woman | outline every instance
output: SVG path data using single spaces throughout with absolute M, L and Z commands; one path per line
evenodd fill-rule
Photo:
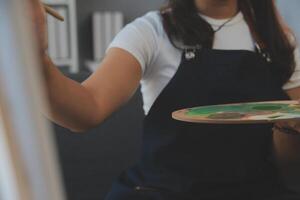
M 171 118 L 171 113 L 178 109 L 203 105 L 256 101 L 300 99 L 300 62 L 299 53 L 295 48 L 292 34 L 279 19 L 273 0 L 169 0 L 168 5 L 159 12 L 151 12 L 128 25 L 119 33 L 110 46 L 100 68 L 81 85 L 66 78 L 56 69 L 48 57 L 44 56 L 46 74 L 52 112 L 49 117 L 57 123 L 74 131 L 82 131 L 99 124 L 129 99 L 141 83 L 146 116 L 144 121 L 142 157 L 136 165 L 122 174 L 106 200 L 171 200 L 182 199 L 186 200 L 203 199 L 299 199 L 300 197 L 285 188 L 275 167 L 272 155 L 272 125 L 202 125 L 176 121 Z M 297 129 L 295 122 L 277 125 Z

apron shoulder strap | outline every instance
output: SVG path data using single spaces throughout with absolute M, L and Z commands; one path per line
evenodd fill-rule
M 255 25 L 256 25 L 255 16 L 254 10 L 253 10 L 251 2 L 247 0 L 247 4 L 242 4 L 241 3 L 240 8 L 244 16 L 246 22 L 249 28 L 253 38 L 260 49 L 266 49 L 267 47 L 264 41 L 263 41 L 258 33 L 258 32 Z
M 259 34 L 257 29 L 255 25 L 256 25 L 255 16 L 254 12 L 251 5 L 251 2 L 248 1 L 248 5 L 250 8 L 251 9 L 242 6 L 241 8 L 241 12 L 242 10 L 246 22 L 250 30 L 252 36 L 255 42 L 255 46 L 258 52 L 259 53 L 268 61 L 266 62 L 271 62 L 271 58 L 269 53 L 267 51 L 267 46 Z

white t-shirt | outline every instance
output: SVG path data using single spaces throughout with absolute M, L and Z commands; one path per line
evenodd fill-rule
M 145 114 L 147 114 L 155 100 L 174 75 L 180 64 L 182 51 L 176 48 L 171 44 L 167 35 L 164 30 L 161 17 L 158 11 L 152 11 L 130 23 L 116 36 L 108 48 L 112 48 L 115 47 L 123 49 L 132 54 L 139 62 L 143 72 L 143 76 L 141 82 L 141 89 L 143 97 L 143 106 Z M 254 42 L 252 38 L 251 33 L 242 13 L 240 12 L 228 23 L 220 30 L 216 32 L 213 47 L 214 49 L 233 50 L 247 50 L 254 51 Z M 295 51 L 297 67 L 295 72 L 288 83 L 284 85 L 284 89 L 290 89 L 300 86 L 300 58 L 299 49 Z M 215 19 L 201 15 L 215 30 L 227 20 L 228 19 Z

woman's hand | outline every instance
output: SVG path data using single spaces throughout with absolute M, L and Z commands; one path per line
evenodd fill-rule
M 275 123 L 274 129 L 276 129 L 280 132 L 295 135 L 300 135 L 300 120 L 290 120 L 288 121 Z M 286 90 L 287 95 L 289 96 L 291 100 L 296 100 L 300 105 L 300 87 L 295 87 L 297 88 L 291 88 L 293 89 Z
M 38 41 L 39 49 L 42 52 L 40 53 L 44 53 L 48 47 L 48 42 L 46 18 L 46 13 L 44 8 L 40 0 L 30 0 L 31 4 L 31 8 L 30 10 L 31 12 L 29 13 L 32 18 L 33 26 Z
M 279 166 L 283 167 L 283 169 L 287 169 L 287 166 L 291 170 L 290 166 L 294 166 L 292 168 L 297 167 L 295 166 L 299 167 L 300 155 L 300 121 L 298 120 L 290 120 L 292 121 L 282 122 L 276 123 L 273 130 L 273 142 L 274 154 L 276 157 L 277 162 Z
M 279 122 L 275 123 L 274 128 L 274 129 L 279 131 L 283 133 L 295 135 L 300 135 L 300 120 L 289 120 L 291 121 Z

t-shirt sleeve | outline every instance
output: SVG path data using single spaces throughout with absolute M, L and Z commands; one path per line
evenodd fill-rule
M 124 27 L 117 35 L 111 43 L 107 49 L 106 52 L 111 48 L 120 48 L 128 52 L 136 58 L 142 68 L 143 76 L 147 70 L 146 68 L 151 65 L 155 56 L 155 52 L 156 52 L 158 48 L 158 44 L 157 40 L 158 36 L 155 26 L 152 19 L 154 14 L 156 13 L 152 12 L 142 17 L 138 18 Z
M 295 54 L 295 61 L 296 65 L 295 70 L 289 81 L 283 86 L 283 89 L 286 90 L 292 89 L 298 87 L 300 87 L 300 50 L 298 46 L 295 50 L 294 56 Z

